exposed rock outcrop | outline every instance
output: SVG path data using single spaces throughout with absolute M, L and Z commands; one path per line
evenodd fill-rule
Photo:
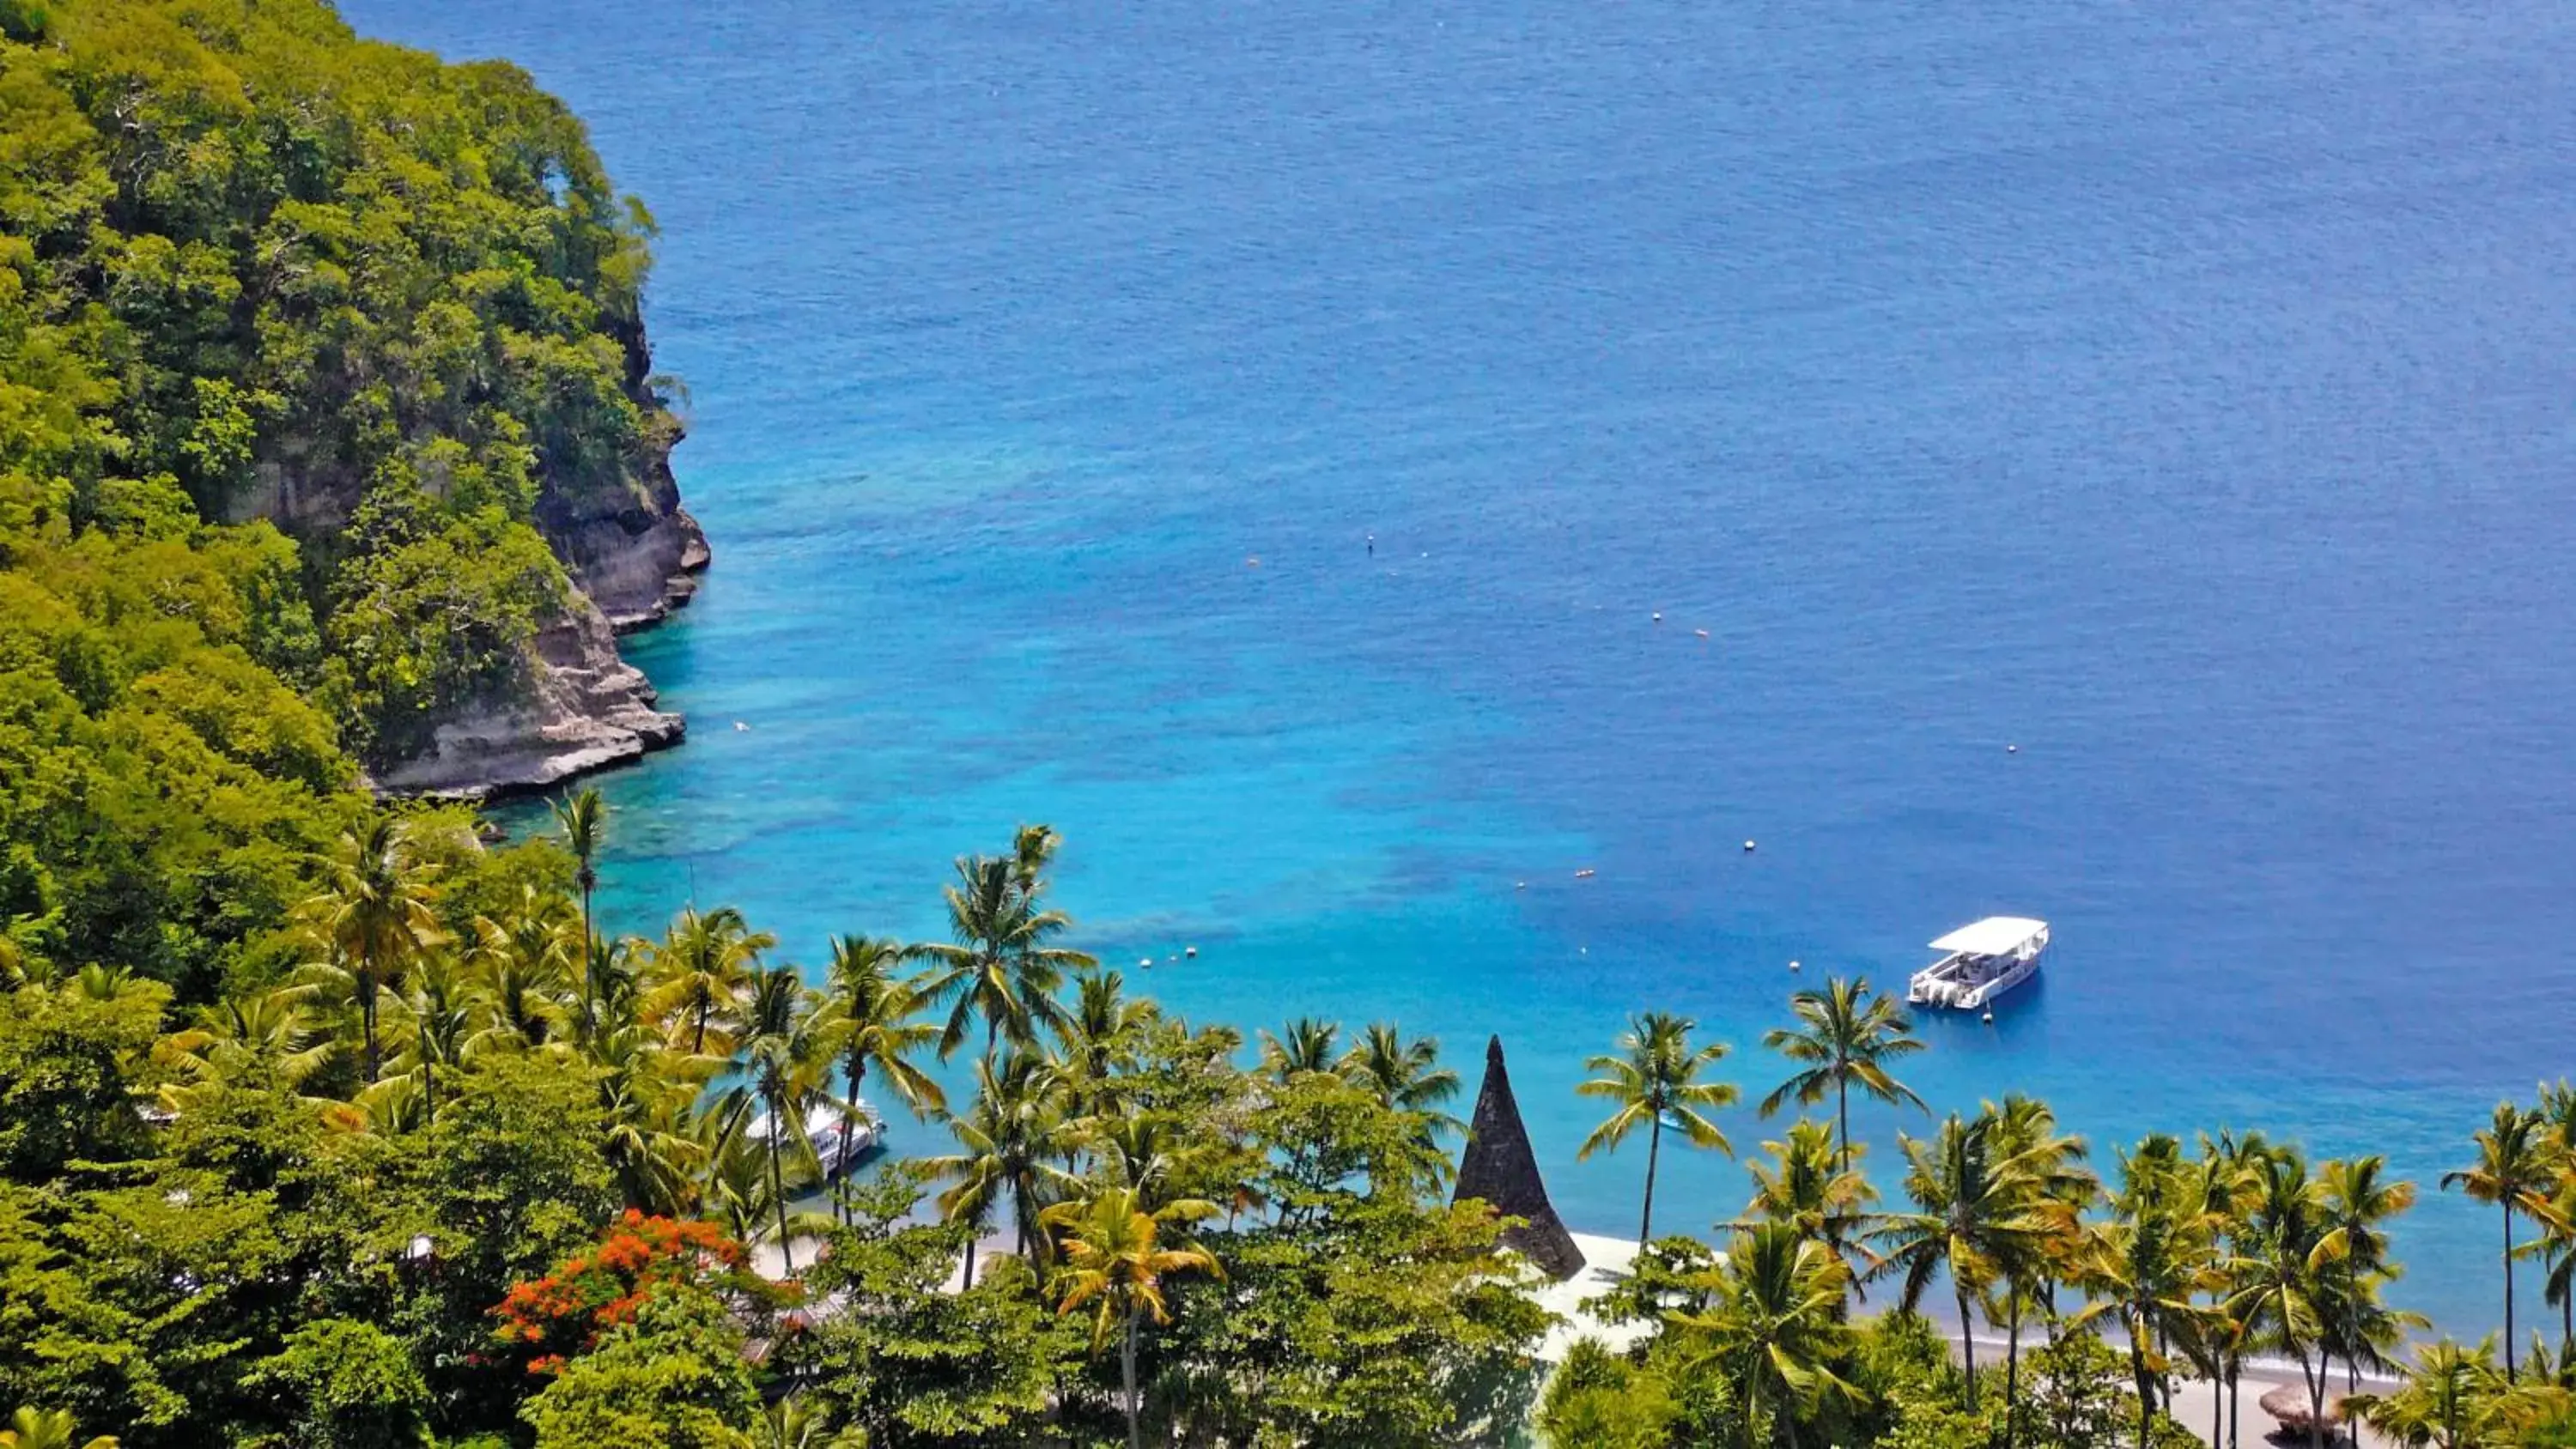
M 1457 1178 L 1454 1201 L 1482 1200 L 1502 1216 L 1524 1220 L 1522 1225 L 1505 1230 L 1501 1240 L 1560 1283 L 1584 1269 L 1586 1260 L 1552 1207 L 1510 1085 L 1499 1036 L 1489 1038 L 1485 1068 Z
M 543 468 L 533 521 L 577 587 L 563 616 L 536 637 L 524 691 L 515 697 L 464 709 L 437 725 L 428 749 L 380 775 L 374 783 L 381 793 L 476 799 L 535 792 L 681 742 L 686 728 L 681 714 L 656 709 L 656 690 L 618 651 L 616 635 L 655 624 L 690 601 L 711 558 L 704 531 L 682 505 L 668 456 L 684 432 L 648 381 L 650 355 L 640 319 L 610 324 L 625 352 L 626 389 L 646 419 L 646 437 L 622 467 L 583 474 Z M 298 485 L 292 470 L 270 469 L 254 508 L 310 529 L 337 526 L 348 506 L 339 489 Z
M 585 597 L 575 596 L 569 615 L 540 634 L 530 688 L 523 697 L 463 712 L 436 727 L 430 748 L 376 780 L 383 793 L 476 799 L 541 790 L 591 771 L 632 761 L 652 750 L 678 743 L 686 729 L 682 715 L 655 709 L 656 692 L 640 671 L 621 660 L 608 618 Z
M 620 633 L 655 623 L 688 602 L 710 557 L 706 537 L 696 520 L 683 508 L 668 456 L 684 434 L 677 419 L 662 409 L 649 384 L 650 355 L 640 321 L 616 328 L 626 354 L 627 388 L 650 420 L 654 433 L 631 476 L 587 487 L 550 477 L 537 502 L 536 523 L 576 581 Z
M 595 603 L 615 630 L 624 632 L 656 623 L 690 600 L 710 556 L 703 532 L 695 519 L 677 504 L 676 487 L 669 487 L 664 508 L 630 506 L 607 513 L 585 513 L 541 507 L 539 525 L 585 594 Z M 667 485 L 668 466 L 658 469 Z

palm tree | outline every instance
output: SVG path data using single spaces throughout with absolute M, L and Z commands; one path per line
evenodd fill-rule
M 691 1056 L 706 1055 L 710 1033 L 719 1016 L 733 1010 L 761 951 L 777 944 L 770 933 L 752 931 L 740 911 L 727 906 L 703 913 L 691 906 L 682 910 L 660 943 L 652 948 L 648 969 L 652 984 L 640 1004 L 644 1014 L 666 1023 L 669 1037 L 676 1046 L 685 1036 Z
M 1034 827 L 1023 830 L 1013 856 L 960 858 L 956 863 L 957 881 L 944 890 L 953 941 L 918 945 L 915 952 L 934 963 L 934 973 L 924 995 L 951 1008 L 940 1042 L 941 1056 L 951 1055 L 966 1038 L 973 1018 L 981 1016 L 987 1028 L 986 1053 L 1003 1037 L 1023 1050 L 1035 1044 L 1038 1028 L 1060 1024 L 1063 1011 L 1053 998 L 1067 972 L 1096 965 L 1087 954 L 1050 944 L 1072 925 L 1069 916 L 1040 906 L 1044 886 L 1037 874 L 1053 847 L 1039 849 L 1029 834 Z
M 1033 895 L 1043 889 L 1044 871 L 1051 865 L 1063 842 L 1063 836 L 1051 826 L 1042 823 L 1033 825 L 1022 824 L 1015 832 L 1012 859 L 1014 873 L 1022 889 Z
M 175 1111 L 194 1094 L 195 1087 L 257 1070 L 273 1073 L 279 1085 L 296 1090 L 330 1063 L 336 1047 L 329 1023 L 311 1006 L 315 991 L 310 984 L 291 984 L 268 991 L 230 996 L 197 1009 L 192 1027 L 166 1035 L 154 1046 L 154 1059 L 183 1079 L 162 1087 L 163 1105 Z
M 23 1406 L 14 1411 L 6 1428 L 0 1428 L 0 1449 L 76 1449 L 76 1435 L 73 1416 L 67 1411 L 49 1411 Z M 96 1436 L 78 1445 L 77 1449 L 118 1449 L 119 1440 L 112 1436 Z
M 2494 1415 L 2508 1382 L 2495 1368 L 2495 1338 L 2491 1334 L 2470 1350 L 2448 1339 L 2417 1349 L 2417 1361 L 2394 1394 L 2353 1395 L 2348 1401 L 2365 1421 L 2400 1443 L 2450 1449 L 2486 1442 Z
M 608 1124 L 607 1155 L 628 1205 L 642 1212 L 670 1216 L 685 1215 L 700 1197 L 698 1178 L 713 1154 L 698 1132 L 695 1110 L 715 1063 L 672 1049 L 662 1034 L 641 1023 L 630 1023 L 600 1035 L 591 1046 L 590 1061 L 599 1071 L 600 1100 Z
M 1631 1029 L 1618 1040 L 1619 1053 L 1593 1056 L 1586 1068 L 1602 1075 L 1577 1085 L 1576 1094 L 1615 1103 L 1615 1112 L 1592 1131 L 1577 1152 L 1578 1162 L 1598 1151 L 1615 1150 L 1642 1122 L 1648 1130 L 1649 1149 L 1639 1241 L 1641 1247 L 1651 1239 L 1651 1215 L 1662 1133 L 1668 1122 L 1690 1145 L 1732 1153 L 1731 1144 L 1704 1112 L 1732 1105 L 1739 1095 L 1733 1084 L 1700 1080 L 1701 1074 L 1723 1059 L 1728 1049 L 1720 1042 L 1693 1049 L 1687 1040 L 1695 1022 L 1669 1013 L 1651 1012 L 1632 1018 Z
M 1849 1274 L 1829 1246 L 1786 1223 L 1768 1223 L 1737 1233 L 1720 1264 L 1701 1282 L 1710 1295 L 1706 1311 L 1670 1313 L 1670 1321 L 1700 1338 L 1689 1351 L 1692 1368 L 1715 1366 L 1734 1390 L 1742 1411 L 1745 1449 L 1754 1449 L 1758 1429 L 1768 1420 L 1776 1437 L 1795 1449 L 1799 1418 L 1813 1415 L 1825 1398 L 1855 1399 L 1858 1391 L 1832 1371 L 1851 1339 L 1843 1309 Z
M 2507 1101 L 2497 1104 L 2490 1127 L 2473 1135 L 2480 1154 L 2475 1165 L 2443 1174 L 2442 1189 L 2459 1188 L 2475 1201 L 2500 1207 L 2503 1227 L 2504 1328 L 2503 1343 L 2507 1382 L 2515 1381 L 2513 1309 L 2514 1212 L 2521 1207 L 2538 1214 L 2547 1211 L 2548 1193 L 2559 1169 L 2561 1156 L 2546 1135 L 2544 1118 Z
M 1867 978 L 1830 980 L 1824 991 L 1804 991 L 1792 998 L 1792 1008 L 1804 1028 L 1780 1028 L 1767 1033 L 1764 1044 L 1803 1065 L 1759 1104 L 1762 1116 L 1771 1116 L 1792 1098 L 1804 1105 L 1820 1104 L 1829 1090 L 1835 1098 L 1837 1130 L 1847 1170 L 1851 1156 L 1847 1093 L 1855 1083 L 1869 1095 L 1890 1104 L 1907 1103 L 1924 1109 L 1922 1099 L 1887 1072 L 1887 1060 L 1922 1050 L 1925 1044 L 1911 1035 L 1912 1024 L 1888 997 L 1873 998 Z
M 1299 1017 L 1286 1022 L 1280 1035 L 1274 1036 L 1266 1030 L 1261 1032 L 1263 1068 L 1283 1085 L 1300 1075 L 1333 1073 L 1337 1068 L 1339 1024 L 1310 1017 Z
M 828 1413 L 808 1394 L 792 1393 L 770 1404 L 752 1441 L 753 1449 L 865 1449 L 866 1433 L 855 1425 L 833 1430 Z
M 2538 1112 L 2546 1124 L 2559 1166 L 2558 1179 L 2546 1211 L 2534 1214 L 2542 1238 L 2524 1250 L 2526 1256 L 2539 1256 L 2544 1264 L 2544 1304 L 2561 1309 L 2560 1357 L 2576 1356 L 2576 1087 L 2563 1080 L 2541 1085 Z
M 417 858 L 407 827 L 393 815 L 378 815 L 359 833 L 344 833 L 334 851 L 320 861 L 325 884 L 299 911 L 305 927 L 330 953 L 352 986 L 362 1020 L 364 1081 L 372 1085 L 380 1073 L 381 1055 L 377 1032 L 378 992 L 445 937 L 431 908 L 435 895 L 430 868 Z
M 955 1181 L 936 1201 L 947 1221 L 969 1225 L 964 1282 L 971 1287 L 976 1251 L 973 1231 L 985 1224 L 1003 1192 L 1013 1197 L 1017 1253 L 1025 1258 L 1030 1253 L 1045 1196 L 1075 1186 L 1078 1180 L 1057 1165 L 1070 1157 L 1072 1144 L 1060 1076 L 1049 1063 L 1032 1053 L 1014 1052 L 998 1060 L 989 1056 L 976 1063 L 977 1096 L 967 1112 L 949 1121 L 962 1152 L 924 1162 L 932 1173 Z
M 473 973 L 468 990 L 479 1025 L 466 1044 L 470 1055 L 523 1051 L 555 1045 L 563 1035 L 563 1024 L 577 1010 L 570 1001 L 576 926 L 563 899 L 525 886 L 518 906 L 502 921 L 477 916 L 467 962 Z
M 585 1049 L 601 1037 L 634 1026 L 650 1014 L 644 1009 L 644 978 L 656 955 L 655 943 L 633 936 L 610 939 L 593 936 L 582 947 L 588 965 L 581 987 L 582 998 L 574 1021 Z
M 2542 1262 L 2544 1274 L 2542 1285 L 2544 1305 L 2561 1309 L 2562 1327 L 2559 1352 L 2562 1359 L 2576 1359 L 2576 1177 L 2562 1171 L 2560 1183 L 2544 1206 L 2532 1214 L 2541 1235 L 2518 1250 L 2524 1257 L 2537 1256 Z
M 1900 1274 L 1900 1309 L 1913 1312 L 1937 1272 L 1947 1269 L 1957 1299 L 1969 1407 L 1975 1408 L 1976 1379 L 1969 1301 L 1992 1285 L 2008 1264 L 2016 1262 L 2043 1224 L 2031 1211 L 2028 1165 L 2000 1151 L 1992 1117 L 1969 1122 L 1953 1112 L 1930 1142 L 1900 1134 L 1899 1142 L 1910 1164 L 1904 1186 L 1915 1212 L 1888 1215 L 1872 1238 L 1884 1248 L 1873 1276 Z
M 759 1115 L 748 1128 L 767 1158 L 770 1193 L 775 1203 L 784 1270 L 793 1275 L 786 1164 L 792 1155 L 800 1183 L 820 1174 L 818 1155 L 805 1125 L 808 1112 L 826 1092 L 834 1062 L 826 1042 L 813 1030 L 816 999 L 793 966 L 754 969 L 745 994 L 739 1051 L 742 1101 L 735 1113 L 737 1132 L 755 1105 Z
M 826 1233 L 833 1225 L 827 1216 L 792 1209 L 792 1198 L 812 1179 L 804 1177 L 783 1181 L 773 1177 L 773 1161 L 767 1145 L 754 1134 L 740 1130 L 738 1119 L 730 1112 L 710 1115 L 698 1122 L 699 1144 L 706 1165 L 693 1212 L 717 1224 L 730 1238 L 754 1246 L 776 1238 L 784 1255 L 793 1236 Z
M 2007 1334 L 2005 1446 L 2011 1449 L 2018 1439 L 2018 1362 L 2022 1309 L 2026 1302 L 2038 1302 L 2052 1318 L 2055 1313 L 2055 1287 L 2082 1239 L 2081 1218 L 2101 1194 L 2100 1181 L 2083 1163 L 2089 1149 L 2083 1137 L 2058 1133 L 2054 1111 L 2037 1099 L 2011 1093 L 2000 1106 L 1985 1103 L 1981 1115 L 1992 1122 L 1993 1149 L 2000 1157 L 2021 1165 L 2022 1211 L 2031 1228 L 1999 1266 L 2004 1297 Z
M 2113 1218 L 2090 1229 L 2079 1261 L 2077 1280 L 2092 1300 L 2070 1320 L 2076 1327 L 2116 1315 L 2128 1340 L 2134 1386 L 2140 1402 L 2140 1446 L 2149 1444 L 2151 1420 L 2172 1367 L 2166 1353 L 2177 1344 L 2187 1351 L 2200 1347 L 2210 1311 L 2199 1298 L 2224 1283 L 2216 1241 L 2218 1221 L 2200 1190 L 2201 1178 L 2186 1170 L 2172 1138 L 2152 1138 L 2123 1160 L 2123 1187 L 2113 1198 Z
M 1068 1201 L 1047 1209 L 1043 1222 L 1063 1234 L 1064 1265 L 1054 1282 L 1059 1314 L 1070 1314 L 1086 1304 L 1094 1305 L 1092 1347 L 1096 1354 L 1115 1331 L 1121 1339 L 1122 1406 L 1127 1423 L 1129 1449 L 1141 1449 L 1141 1403 L 1136 1370 L 1141 1325 L 1149 1317 L 1158 1325 L 1171 1321 L 1162 1285 L 1172 1275 L 1194 1271 L 1223 1276 L 1214 1255 L 1191 1241 L 1167 1248 L 1158 1241 L 1163 1219 L 1142 1210 L 1132 1189 L 1113 1186 L 1084 1201 Z
M 552 808 L 565 837 L 565 845 L 576 861 L 575 881 L 581 900 L 582 956 L 581 962 L 582 988 L 580 1026 L 585 1038 L 599 1027 L 594 1013 L 599 1000 L 593 979 L 597 948 L 593 898 L 598 882 L 595 859 L 604 841 L 608 811 L 596 787 L 584 787 L 565 799 L 556 801 Z
M 2271 1160 L 2271 1150 L 2258 1133 L 2239 1138 L 2223 1130 L 2217 1137 L 2201 1134 L 2199 1155 L 2190 1162 L 2193 1189 L 2208 1214 L 2219 1267 L 2198 1344 L 2211 1383 L 2225 1392 L 2214 1397 L 2211 1445 L 2233 1444 L 2237 1438 L 2240 1374 L 2263 1325 L 2244 1316 L 2240 1296 L 2253 1261 L 2249 1256 L 2254 1240 L 2252 1211 L 2261 1193 L 2261 1167 Z
M 2237 1286 L 2228 1310 L 2270 1346 L 2290 1353 L 2298 1361 L 2311 1404 L 2312 1445 L 2323 1446 L 2322 1414 L 2329 1369 L 2322 1352 L 2330 1329 L 2329 1308 L 2317 1268 L 2317 1246 L 2324 1235 L 2322 1194 L 2306 1163 L 2294 1149 L 2280 1146 L 2248 1161 L 2256 1187 L 2232 1267 Z M 2319 1351 L 2311 1372 L 2311 1349 Z
M 1369 1025 L 1344 1056 L 1337 1070 L 1341 1078 L 1365 1089 L 1390 1109 L 1415 1115 L 1423 1123 L 1423 1140 L 1428 1144 L 1441 1131 L 1460 1128 L 1458 1120 L 1439 1109 L 1461 1091 L 1457 1072 L 1438 1066 L 1438 1038 L 1425 1035 L 1406 1042 L 1395 1022 L 1382 1022 Z
M 1193 1132 L 1187 1119 L 1166 1110 L 1116 1114 L 1093 1122 L 1086 1139 L 1098 1167 L 1097 1176 L 1109 1184 L 1133 1191 L 1140 1207 L 1163 1220 L 1201 1221 L 1223 1211 L 1211 1200 L 1184 1194 L 1183 1185 L 1202 1173 L 1218 1145 Z
M 2340 1351 L 2348 1366 L 2348 1391 L 2357 1392 L 2363 1369 L 2381 1366 L 2379 1350 L 2389 1343 L 2392 1332 L 2413 1315 L 2399 1315 L 2378 1303 L 2376 1290 L 2398 1272 L 2390 1256 L 2386 1223 L 2411 1208 L 2417 1195 L 2413 1183 L 2388 1179 L 2384 1157 L 2374 1154 L 2350 1160 L 2327 1161 L 2318 1171 L 2321 1233 L 2310 1258 L 2329 1299 L 2327 1351 Z
M 1118 1068 L 1131 1062 L 1141 1034 L 1161 1016 L 1154 1001 L 1126 996 L 1123 975 L 1115 970 L 1093 970 L 1076 977 L 1076 1001 L 1054 1026 L 1078 1113 L 1107 1111 L 1107 1096 Z
M 422 958 L 393 1000 L 394 1031 L 399 1044 L 377 1088 L 391 1088 L 419 1103 L 418 1124 L 424 1128 L 434 1123 L 438 1105 L 438 1071 L 461 1070 L 469 1049 L 473 1013 L 468 1000 L 471 992 L 445 952 L 434 952 Z
M 890 940 L 845 934 L 833 940 L 827 1003 L 814 1023 L 846 1075 L 848 1097 L 839 1130 L 833 1176 L 844 1176 L 849 1169 L 852 1136 L 863 1082 L 872 1066 L 918 1119 L 946 1110 L 943 1091 L 909 1058 L 935 1041 L 939 1029 L 916 1019 L 924 1006 L 919 983 L 896 974 L 896 966 L 908 957 L 910 949 Z
M 1724 1226 L 1742 1230 L 1764 1222 L 1787 1223 L 1805 1236 L 1825 1243 L 1849 1270 L 1853 1251 L 1869 1256 L 1856 1242 L 1877 1220 L 1870 1208 L 1879 1194 L 1862 1172 L 1844 1170 L 1829 1126 L 1803 1118 L 1793 1123 L 1785 1140 L 1765 1141 L 1762 1145 L 1772 1162 L 1748 1161 L 1746 1166 L 1757 1187 L 1742 1215 Z

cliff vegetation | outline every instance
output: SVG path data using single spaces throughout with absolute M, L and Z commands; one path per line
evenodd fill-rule
M 0 840 L 0 925 L 23 944 L 177 980 L 219 971 L 226 953 L 273 925 L 309 857 L 354 809 L 361 772 L 435 788 L 514 782 L 474 759 L 422 771 L 450 721 L 500 712 L 541 768 L 557 745 L 532 737 L 585 712 L 635 723 L 577 760 L 588 765 L 678 734 L 614 654 L 592 593 L 622 622 L 656 616 L 703 553 L 665 463 L 678 427 L 652 385 L 638 310 L 652 224 L 640 205 L 613 193 L 577 119 L 508 64 L 459 65 L 354 37 L 325 4 L 297 0 L 0 0 Z
M 534 637 L 571 605 L 570 586 L 616 562 L 601 525 L 632 538 L 677 513 L 665 460 L 678 428 L 650 380 L 638 309 L 652 223 L 638 202 L 614 194 L 575 117 L 508 64 L 447 65 L 428 55 L 356 39 L 326 6 L 306 0 L 15 0 L 0 13 L 0 530 L 11 565 L 96 534 L 123 546 L 170 540 L 207 545 L 247 519 L 272 519 L 299 545 L 295 592 L 310 620 L 253 658 L 311 696 L 355 758 L 381 769 L 420 751 L 443 716 L 528 685 Z M 618 577 L 612 613 L 648 615 L 659 600 Z

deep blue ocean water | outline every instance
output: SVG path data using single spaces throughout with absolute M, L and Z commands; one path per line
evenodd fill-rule
M 835 931 L 931 934 L 948 860 L 1042 818 L 1069 837 L 1058 892 L 1102 957 L 1190 1016 L 1261 1026 L 1304 1012 L 1438 1033 L 1472 1092 L 1483 1037 L 1500 1032 L 1559 1207 L 1579 1228 L 1631 1229 L 1643 1155 L 1573 1163 L 1591 1114 L 1569 1089 L 1634 1008 L 1677 1009 L 1731 1043 L 1750 1099 L 1780 1075 L 1757 1041 L 1794 987 L 1843 971 L 1899 983 L 1935 933 L 1998 910 L 2055 922 L 2048 978 L 1990 1026 L 1940 1019 L 1907 1077 L 1940 1108 L 2035 1091 L 2105 1148 L 2148 1130 L 2260 1125 L 2326 1154 L 2384 1150 L 2428 1199 L 2402 1231 L 2403 1300 L 2468 1333 L 2496 1318 L 2493 1220 L 2432 1186 L 2496 1098 L 2562 1073 L 2576 988 L 2576 637 L 2576 391 L 2576 10 L 2554 0 L 1936 4 L 1112 3 L 350 0 L 359 28 L 458 57 L 510 56 L 571 102 L 664 227 L 649 314 L 659 360 L 692 389 L 682 486 L 718 550 L 702 602 L 633 650 L 694 727 L 689 745 L 603 782 L 619 814 L 607 898 L 619 927 L 652 929 L 687 898 L 738 903 L 809 963 Z M 1659 1224 L 1701 1226 L 1741 1205 L 1739 1168 L 1668 1158 Z M 1875 1138 L 1922 1121 L 1868 1111 Z

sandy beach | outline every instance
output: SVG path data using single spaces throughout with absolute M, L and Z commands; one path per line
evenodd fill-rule
M 1583 1311 L 1582 1305 L 1628 1275 L 1638 1253 L 1635 1241 L 1579 1232 L 1570 1234 L 1587 1261 L 1584 1270 L 1565 1282 L 1544 1284 L 1532 1292 L 1536 1301 L 1563 1320 L 1544 1338 L 1538 1356 L 1547 1363 L 1561 1362 L 1573 1343 L 1589 1336 L 1618 1351 L 1647 1336 L 1649 1324 L 1604 1324 Z M 2260 1407 L 2262 1397 L 2280 1385 L 2300 1383 L 2296 1370 L 2267 1366 L 2240 1379 L 2236 1420 L 2237 1444 L 2241 1446 L 2269 1443 L 2295 1449 L 2308 1443 L 2305 1435 L 2288 1436 L 2275 1418 Z M 2173 1417 L 2204 1443 L 2223 1444 L 2224 1438 L 2212 1440 L 2213 1416 L 2224 1419 L 2223 1389 L 2203 1379 L 2178 1380 L 2174 1394 Z M 1980 1335 L 1974 1339 L 1982 1361 L 2005 1351 L 2005 1341 Z M 2393 1442 L 2365 1428 L 2358 1441 L 2369 1449 L 2382 1449 Z M 1956 1349 L 1956 1326 L 1943 1324 Z M 2330 1387 L 2330 1398 L 2341 1390 Z

